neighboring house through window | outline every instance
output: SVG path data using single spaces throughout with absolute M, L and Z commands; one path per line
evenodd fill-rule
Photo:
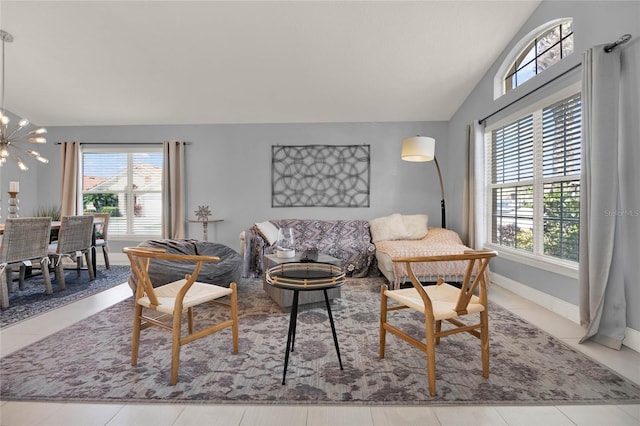
M 161 146 L 143 146 L 138 148 L 134 147 L 84 147 L 82 157 L 83 189 L 83 208 L 85 213 L 102 212 L 110 212 L 109 235 L 116 237 L 157 237 L 161 235 L 162 202 L 162 172 L 163 156 Z

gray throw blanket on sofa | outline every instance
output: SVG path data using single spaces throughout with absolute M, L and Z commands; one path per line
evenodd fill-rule
M 379 275 L 376 265 L 375 254 L 375 246 L 371 241 L 368 220 L 326 220 L 304 219 L 275 219 L 269 221 L 279 228 L 290 227 L 294 229 L 295 249 L 299 252 L 316 247 L 320 252 L 342 260 L 344 268 L 348 276 L 358 277 L 375 276 Z M 245 245 L 242 277 L 259 277 L 263 275 L 262 264 L 263 254 L 270 254 L 274 252 L 273 247 L 268 244 L 255 225 L 245 231 Z

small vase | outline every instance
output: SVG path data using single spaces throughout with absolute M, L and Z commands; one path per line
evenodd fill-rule
M 278 239 L 276 243 L 276 254 L 278 258 L 293 258 L 295 255 L 295 244 L 293 232 L 293 228 L 280 228 L 278 234 Z

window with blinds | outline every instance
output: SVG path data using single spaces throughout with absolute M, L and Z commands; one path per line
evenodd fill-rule
M 83 148 L 82 161 L 83 193 L 83 208 L 85 213 L 105 212 L 110 214 L 109 227 L 110 236 L 156 237 L 161 235 L 162 195 L 162 168 L 163 160 L 161 147 L 156 148 L 146 146 L 139 149 L 131 148 L 116 150 L 105 148 Z
M 525 116 L 504 126 L 492 130 L 486 134 L 488 161 L 489 203 L 489 236 L 493 244 L 539 255 L 577 262 L 579 247 L 579 220 L 581 137 L 581 103 L 580 94 L 576 94 Z

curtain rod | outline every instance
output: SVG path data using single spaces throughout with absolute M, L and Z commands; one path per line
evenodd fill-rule
M 619 39 L 612 43 L 608 44 L 604 46 L 604 50 L 607 54 L 611 52 L 618 46 L 628 42 L 632 37 L 631 34 L 623 34 Z
M 80 145 L 148 145 L 159 145 L 163 143 L 164 142 L 118 142 L 90 143 L 86 143 L 80 142 Z M 62 142 L 55 142 L 56 146 L 62 144 Z M 191 142 L 185 142 L 185 145 L 191 145 Z
M 528 96 L 532 94 L 546 86 L 561 77 L 581 66 L 583 64 L 578 63 L 565 71 L 549 80 L 536 88 L 514 100 L 480 120 L 479 119 L 479 123 L 482 124 L 488 119 L 493 116 L 499 113 Z
M 572 71 L 582 65 L 579 63 L 558 75 L 541 85 L 529 92 L 516 99 L 492 113 L 478 121 L 481 124 L 485 123 L 487 119 L 495 115 L 516 103 L 517 102 L 549 84 L 559 78 L 563 76 Z M 625 34 L 615 41 L 604 46 L 604 51 L 608 53 L 612 52 L 616 47 L 625 43 L 629 41 L 633 37 L 629 34 Z

